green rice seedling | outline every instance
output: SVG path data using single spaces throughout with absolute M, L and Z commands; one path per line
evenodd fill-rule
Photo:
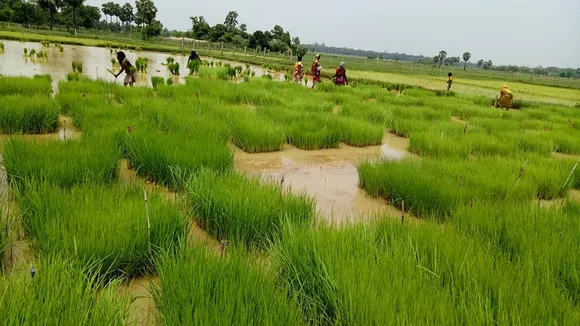
M 342 136 L 342 141 L 347 144 L 352 146 L 361 147 L 381 144 L 385 132 L 383 127 L 377 125 L 373 125 L 359 120 L 348 118 L 341 118 L 337 120 L 337 127 L 340 131 Z
M 26 48 L 25 47 L 23 51 L 24 53 L 24 57 L 27 57 L 28 55 L 28 49 Z
M 168 203 L 155 193 L 147 193 L 147 203 L 144 202 L 144 191 L 138 186 L 113 186 L 89 183 L 66 190 L 44 183 L 39 185 L 34 189 L 20 194 L 18 200 L 23 210 L 22 218 L 26 233 L 34 239 L 40 254 L 45 256 L 58 255 L 69 259 L 78 266 L 94 266 L 94 273 L 107 280 L 112 277 L 141 275 L 154 271 L 154 262 L 159 252 L 174 249 L 184 238 L 188 230 L 187 223 L 175 206 Z
M 149 59 L 145 57 L 140 57 L 136 60 L 135 64 L 137 71 L 143 73 L 147 72 L 148 64 Z
M 169 63 L 168 68 L 169 70 L 172 75 L 176 76 L 180 75 L 179 70 L 180 70 L 180 66 L 178 62 L 175 62 L 170 64 Z
M 304 195 L 281 194 L 280 186 L 272 183 L 266 183 L 254 178 L 249 178 L 236 173 L 228 173 L 220 174 L 214 171 L 203 170 L 188 182 L 187 191 L 197 222 L 213 236 L 219 239 L 226 239 L 236 244 L 242 244 L 248 247 L 266 247 L 270 241 L 278 237 L 280 227 L 285 219 L 298 224 L 308 224 L 312 222 L 315 214 L 313 200 Z
M 165 79 L 161 77 L 157 77 L 153 76 L 151 78 L 152 86 L 154 90 L 157 90 L 160 85 L 165 85 Z
M 203 168 L 211 169 L 222 172 L 227 171 L 233 168 L 233 152 L 226 147 L 220 132 L 220 126 L 214 121 L 206 118 L 202 120 L 205 124 L 195 122 L 188 127 L 186 131 L 163 133 L 146 130 L 134 131 L 126 136 L 124 141 L 127 157 L 133 167 L 137 170 L 137 174 L 149 180 L 154 181 L 174 189 L 181 189 L 189 177 Z
M 75 60 L 72 61 L 72 66 L 73 72 L 82 73 L 83 71 L 83 63 L 79 61 Z
M 97 183 L 112 183 L 116 178 L 119 156 L 119 150 L 112 141 L 96 138 L 87 138 L 80 141 L 34 143 L 26 142 L 21 139 L 14 139 L 6 144 L 3 155 L 6 172 L 11 183 L 15 187 L 24 189 L 25 187 L 32 186 L 39 182 L 46 182 L 64 188 L 69 188 L 86 182 Z
M 559 131 L 551 132 L 546 135 L 546 138 L 552 139 L 554 146 L 553 148 L 555 152 L 565 154 L 580 154 L 580 143 L 577 138 L 580 136 L 580 132 L 573 130 L 567 132 Z
M 2 42 L 0 42 L 0 51 L 4 51 L 5 47 L 4 43 Z
M 49 47 L 50 46 L 50 42 L 48 41 L 41 41 L 41 43 L 40 41 L 41 45 L 45 47 Z
M 52 256 L 42 258 L 34 267 L 36 272 L 33 278 L 26 272 L 0 278 L 0 317 L 5 325 L 15 325 L 26 323 L 39 325 L 43 324 L 60 325 L 125 325 L 129 309 L 129 298 L 118 295 L 116 287 L 119 282 L 115 281 L 107 286 L 92 275 L 91 265 L 80 268 L 76 267 L 67 259 Z
M 82 80 L 83 76 L 81 75 L 77 72 L 72 72 L 67 74 L 67 81 L 72 82 L 77 82 Z
M 0 97 L 0 132 L 6 134 L 35 134 L 50 133 L 56 130 L 58 126 L 58 122 L 59 108 L 56 102 L 52 99 L 41 97 L 19 96 L 4 96 Z
M 167 56 L 166 61 L 167 62 L 163 63 L 169 67 L 169 65 L 175 62 L 175 58 L 171 57 L 168 57 Z
M 508 323 L 516 319 L 524 324 L 537 322 L 576 323 L 579 317 L 573 313 L 575 306 L 545 277 L 535 278 L 533 264 L 515 264 L 494 253 L 489 247 L 470 237 L 461 235 L 428 222 L 408 226 L 396 221 L 387 221 L 377 226 L 357 226 L 338 230 L 327 228 L 315 231 L 286 228 L 281 239 L 272 249 L 272 263 L 290 290 L 289 295 L 298 299 L 306 319 L 313 324 L 334 325 L 350 324 L 357 325 L 384 325 L 394 321 L 406 324 L 465 324 Z M 431 308 L 429 314 L 424 313 L 426 305 Z
M 49 74 L 38 74 L 33 76 L 33 79 L 39 80 L 43 80 L 49 83 L 52 83 L 53 80 L 51 75 Z
M 120 65 L 119 64 L 115 58 L 111 58 L 111 60 L 110 60 L 113 67 L 118 66 L 116 65 Z
M 168 77 L 166 81 L 166 85 L 168 86 L 172 86 L 174 83 L 174 81 L 172 77 Z M 165 89 L 167 89 L 166 87 Z
M 196 60 L 195 60 L 188 62 L 188 68 L 190 72 L 189 75 L 194 75 L 194 74 L 199 72 L 200 70 L 200 62 Z
M 233 247 L 228 249 L 222 258 L 201 248 L 181 249 L 177 256 L 165 255 L 157 264 L 160 286 L 152 291 L 159 312 L 161 325 L 185 324 L 194 325 L 220 324 L 225 325 L 248 325 L 252 324 L 269 325 L 303 325 L 302 318 L 296 304 L 286 296 L 285 290 L 277 285 L 272 276 L 267 270 L 267 266 L 258 265 L 250 259 L 243 249 Z
M 34 49 L 30 49 L 29 51 L 29 55 L 31 58 L 35 58 L 34 57 L 36 54 L 36 50 Z
M 0 96 L 15 95 L 20 95 L 29 97 L 36 96 L 44 96 L 49 97 L 52 93 L 51 82 L 45 78 L 12 77 L 0 76 Z
M 271 121 L 258 116 L 255 114 L 246 110 L 241 113 L 231 115 L 229 121 L 231 125 L 232 142 L 238 147 L 248 153 L 272 152 L 282 150 L 285 139 L 284 130 Z

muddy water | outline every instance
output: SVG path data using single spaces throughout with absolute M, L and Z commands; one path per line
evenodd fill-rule
M 279 152 L 258 154 L 248 154 L 235 147 L 236 169 L 279 183 L 284 178 L 285 191 L 304 192 L 315 199 L 317 208 L 322 218 L 330 224 L 338 225 L 343 223 L 363 221 L 377 217 L 389 216 L 398 217 L 401 213 L 395 208 L 383 200 L 372 198 L 359 188 L 359 178 L 356 164 L 366 160 L 375 160 L 381 158 L 391 160 L 398 160 L 412 156 L 408 151 L 408 140 L 387 133 L 381 146 L 376 146 L 357 148 L 341 144 L 340 148 L 314 151 L 304 151 L 290 145 L 285 145 L 283 151 Z
M 53 46 L 44 47 L 39 43 L 30 42 L 2 41 L 6 47 L 0 55 L 0 75 L 13 76 L 32 76 L 40 74 L 50 74 L 53 79 L 53 86 L 55 90 L 59 81 L 66 80 L 67 74 L 72 72 L 72 61 L 77 60 L 83 63 L 83 74 L 93 79 L 101 79 L 113 82 L 115 78 L 107 69 L 117 72 L 120 70 L 119 66 L 112 67 L 111 59 L 116 57 L 108 49 L 104 48 L 80 46 L 63 45 L 63 52 Z M 147 57 L 149 61 L 147 74 L 138 74 L 137 86 L 151 86 L 150 76 L 169 78 L 170 74 L 166 66 L 162 65 L 170 55 L 180 64 L 182 76 L 178 79 L 183 82 L 183 77 L 187 75 L 187 57 L 179 55 L 174 56 L 167 53 L 125 51 L 130 61 L 134 64 L 137 57 Z M 48 60 L 24 57 L 24 49 L 46 50 L 48 54 Z M 256 73 L 257 78 L 269 72 L 256 65 L 250 65 L 250 70 Z M 210 58 L 203 58 L 211 61 L 229 63 L 234 66 L 240 65 L 245 68 L 245 64 L 238 62 L 227 61 Z M 118 84 L 122 84 L 124 73 L 115 80 Z M 273 74 L 273 78 L 283 79 L 282 74 Z

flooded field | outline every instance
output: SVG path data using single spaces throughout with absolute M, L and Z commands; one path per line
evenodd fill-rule
M 78 60 L 83 63 L 83 75 L 93 79 L 101 79 L 112 82 L 116 78 L 107 70 L 109 69 L 117 73 L 121 67 L 112 65 L 111 59 L 116 58 L 115 52 L 105 48 L 80 46 L 62 45 L 65 51 L 61 51 L 53 45 L 44 48 L 40 43 L 28 42 L 4 41 L 5 49 L 0 55 L 0 75 L 9 76 L 30 76 L 45 74 L 50 74 L 53 79 L 53 88 L 56 92 L 58 82 L 66 80 L 68 75 L 72 70 L 72 60 Z M 134 65 L 137 57 L 145 57 L 149 59 L 147 73 L 138 73 L 136 86 L 151 86 L 151 77 L 161 77 L 165 79 L 171 76 L 166 66 L 162 65 L 168 57 L 173 57 L 180 65 L 181 76 L 175 80 L 182 82 L 184 77 L 188 75 L 187 62 L 187 56 L 143 51 L 138 52 L 130 50 L 125 50 L 129 60 Z M 33 49 L 37 52 L 41 50 L 48 51 L 48 60 L 24 57 L 24 49 Z M 250 70 L 260 77 L 265 74 L 270 73 L 259 66 L 250 65 Z M 245 68 L 246 64 L 232 61 L 214 59 L 208 57 L 202 59 L 217 62 L 229 63 L 233 66 L 239 65 Z M 272 73 L 274 79 L 283 79 L 282 74 Z M 124 73 L 115 80 L 122 85 Z

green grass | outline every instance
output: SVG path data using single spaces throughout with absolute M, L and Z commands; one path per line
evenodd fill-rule
M 91 267 L 78 268 L 68 260 L 56 257 L 44 257 L 35 267 L 36 274 L 33 280 L 27 272 L 14 274 L 9 277 L 0 277 L 0 317 L 5 325 L 18 325 L 23 324 L 48 325 L 125 325 L 129 306 L 128 298 L 120 297 L 115 288 L 116 282 L 107 287 L 95 277 L 91 275 Z
M 290 291 L 289 296 L 297 298 L 307 319 L 312 324 L 335 325 L 437 324 L 540 323 L 578 323 L 577 307 L 546 277 L 548 273 L 536 272 L 533 265 L 512 263 L 472 238 L 460 235 L 430 223 L 407 226 L 395 221 L 378 225 L 350 227 L 339 230 L 325 229 L 310 231 L 295 229 L 286 230 L 278 244 L 272 249 L 272 264 Z
M 224 325 L 301 325 L 301 315 L 296 303 L 286 297 L 285 289 L 278 286 L 264 264 L 254 262 L 252 258 L 242 250 L 230 246 L 224 257 L 219 257 L 216 253 L 197 248 L 181 249 L 177 256 L 165 256 L 158 262 L 159 286 L 153 293 L 162 325 L 174 325 L 178 324 L 197 325 L 217 324 Z
M 285 140 L 284 130 L 279 126 L 275 124 L 270 120 L 258 116 L 253 112 L 249 112 L 248 109 L 242 108 L 237 110 L 231 109 L 229 120 L 232 137 L 232 141 L 236 146 L 249 153 L 272 152 L 282 150 Z M 245 110 L 240 112 L 235 111 Z
M 69 259 L 78 266 L 93 266 L 93 272 L 104 278 L 123 276 L 133 276 L 154 271 L 154 260 L 159 251 L 172 249 L 187 233 L 187 224 L 175 207 L 166 203 L 156 193 L 148 194 L 148 205 L 150 224 L 149 230 L 143 190 L 137 187 L 100 185 L 89 183 L 66 190 L 47 184 L 39 184 L 35 189 L 20 193 L 18 201 L 21 208 L 24 228 L 27 234 L 32 237 L 41 256 L 58 255 Z
M 6 96 L 17 95 L 30 97 L 34 96 L 43 97 L 49 97 L 52 93 L 51 80 L 44 78 L 15 77 L 10 77 L 0 76 L 0 96 Z
M 59 107 L 54 100 L 46 98 L 26 96 L 0 96 L 0 133 L 9 134 L 35 134 L 50 133 L 56 130 L 58 126 Z
M 40 183 L 46 182 L 64 188 L 68 188 L 85 183 L 110 183 L 116 180 L 120 152 L 118 148 L 111 140 L 93 139 L 77 141 L 28 142 L 21 139 L 14 139 L 6 144 L 3 155 L 5 168 L 12 187 L 22 189 Z
M 298 224 L 307 224 L 312 222 L 315 214 L 313 201 L 305 195 L 281 194 L 278 185 L 247 177 L 234 173 L 219 174 L 213 171 L 205 170 L 189 182 L 187 190 L 189 200 L 198 223 L 203 228 L 211 235 L 218 239 L 228 239 L 231 243 L 243 244 L 249 247 L 265 247 L 272 240 L 278 236 L 280 226 L 286 219 Z
M 132 167 L 136 169 L 138 175 L 144 178 L 175 189 L 182 189 L 189 177 L 204 168 L 222 172 L 228 171 L 233 168 L 233 152 L 218 138 L 222 137 L 213 129 L 213 135 L 204 132 L 212 132 L 205 128 L 198 129 L 194 123 L 188 131 L 164 133 L 145 130 L 137 130 L 130 134 L 127 134 L 124 140 L 124 146 L 127 157 Z

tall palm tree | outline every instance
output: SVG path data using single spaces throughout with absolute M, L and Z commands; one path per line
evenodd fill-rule
M 439 68 L 441 68 L 442 63 L 445 59 L 447 56 L 447 52 L 443 50 L 441 52 L 440 50 L 439 57 Z
M 471 57 L 471 53 L 470 52 L 466 52 L 463 54 L 464 66 L 464 70 L 466 70 L 466 65 L 468 61 L 469 61 Z
M 77 9 L 83 5 L 86 0 L 64 0 L 66 3 L 67 4 L 73 8 L 73 19 L 74 33 L 76 36 L 77 28 L 77 24 L 76 19 Z

